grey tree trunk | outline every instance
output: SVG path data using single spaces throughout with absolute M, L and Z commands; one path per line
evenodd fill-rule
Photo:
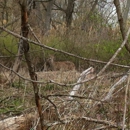
M 123 16 L 125 27 L 126 27 L 127 20 L 130 7 L 130 0 L 127 0 L 127 3 L 124 11 Z
M 54 2 L 54 0 L 52 0 L 48 2 L 47 5 L 45 16 L 44 30 L 44 32 L 43 32 L 45 35 L 49 33 L 48 32 L 50 29 L 51 19 L 51 15 L 52 9 Z
M 73 19 L 72 15 L 74 10 L 74 4 L 75 0 L 68 0 L 68 4 L 66 10 L 65 9 L 66 19 L 66 25 L 69 29 L 71 27 L 72 19 Z
M 92 15 L 96 8 L 97 3 L 98 5 L 98 0 L 95 0 L 95 1 L 92 6 L 90 12 L 86 15 L 81 27 L 82 30 L 87 30 L 87 27 L 89 27 L 91 23 L 91 21 L 89 19 L 90 16 Z
M 13 71 L 18 72 L 19 70 L 22 59 L 23 53 L 23 49 L 22 40 L 20 40 L 18 50 L 17 56 L 14 63 L 13 67 Z M 13 83 L 15 79 L 16 75 L 15 74 L 11 72 L 9 76 L 9 79 L 6 84 Z
M 126 35 L 126 33 L 124 21 L 122 14 L 120 5 L 120 1 L 118 0 L 114 0 L 114 6 L 115 4 L 117 14 L 120 27 L 120 29 L 122 36 L 123 41 L 124 40 Z M 125 45 L 126 50 L 130 53 L 130 47 L 128 41 L 127 41 Z
M 41 10 L 41 3 L 36 1 L 35 4 L 36 2 L 36 11 L 37 19 L 37 23 L 40 29 L 41 28 L 42 30 L 44 22 L 43 19 L 43 12 Z M 41 30 L 41 32 L 42 32 L 42 31 Z

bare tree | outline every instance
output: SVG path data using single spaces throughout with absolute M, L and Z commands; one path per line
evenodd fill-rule
M 24 54 L 28 68 L 30 76 L 31 79 L 35 81 L 37 80 L 37 75 L 36 75 L 34 67 L 32 63 L 31 62 L 30 54 L 28 53 L 29 51 L 29 45 L 28 41 L 21 39 L 20 40 L 18 52 L 18 58 L 17 56 L 13 67 L 13 71 L 18 72 L 20 64 L 22 59 L 22 55 Z M 31 11 L 29 5 L 31 1 L 27 0 L 22 0 L 22 1 L 20 0 L 19 3 L 21 10 L 21 35 L 26 38 L 28 38 L 29 31 L 28 24 L 28 20 L 30 12 Z M 36 82 L 32 82 L 34 90 L 35 98 L 36 105 L 38 109 L 38 112 L 40 117 L 41 129 L 43 129 L 43 121 L 42 108 L 40 102 L 39 91 L 38 86 Z M 15 77 L 15 74 L 12 74 L 11 72 L 10 76 L 10 80 L 13 81 Z
M 97 3 L 98 5 L 98 0 L 95 0 L 88 14 L 86 15 L 84 20 L 82 24 L 82 29 L 85 29 L 88 23 L 88 25 L 89 27 L 90 24 L 89 23 L 92 22 L 88 19 L 90 19 L 90 17 L 94 12 L 96 8 Z
M 27 11 L 30 11 L 26 9 L 28 9 L 27 1 L 28 2 L 30 1 L 24 0 L 19 2 L 20 3 L 21 11 L 21 24 L 22 36 L 26 38 L 28 38 L 29 29 L 28 28 L 28 17 L 30 12 Z M 28 53 L 29 49 L 29 45 L 28 41 L 22 40 L 23 48 L 24 53 L 25 57 L 29 72 L 30 76 L 31 79 L 35 81 L 37 81 L 37 75 L 36 75 L 34 67 L 31 62 L 30 54 Z M 36 82 L 32 82 L 35 96 L 35 101 L 38 111 L 40 117 L 41 129 L 43 129 L 43 121 L 42 108 L 40 102 L 39 91 L 38 86 Z
M 50 29 L 51 19 L 52 18 L 51 15 L 53 5 L 54 1 L 55 0 L 51 0 L 47 2 L 47 5 L 45 15 L 45 19 L 44 30 L 44 34 L 47 34 Z
M 66 26 L 70 28 L 71 27 L 72 19 L 72 15 L 74 11 L 74 4 L 75 0 L 68 0 L 68 4 L 66 10 L 65 9 L 66 19 Z
M 11 12 L 12 0 L 8 1 L 9 0 L 3 0 L 5 1 L 1 1 L 0 4 L 0 8 L 2 9 L 1 12 L 1 20 L 3 21 L 1 21 L 3 25 L 7 24 L 8 21 L 10 16 L 11 16 L 10 13 Z
M 43 15 L 42 6 L 41 2 L 37 2 L 37 0 L 35 2 L 35 4 L 36 8 L 35 6 L 37 19 L 37 24 L 39 27 L 40 29 L 41 27 L 41 31 L 42 33 L 43 23 L 44 25 Z
M 75 5 L 75 1 L 77 0 L 69 0 L 65 1 L 62 2 L 60 1 L 55 1 L 54 6 L 55 4 L 56 9 L 54 10 L 58 10 L 62 12 L 62 17 L 63 17 L 62 20 L 64 20 L 65 17 L 65 19 L 65 21 L 66 27 L 70 28 L 72 23 L 73 18 L 73 14 Z M 64 14 L 65 16 L 64 18 Z
M 124 20 L 122 14 L 120 5 L 120 1 L 118 0 L 114 0 L 114 2 L 116 9 L 117 14 L 120 27 L 120 30 L 122 35 L 123 41 L 125 38 L 126 33 Z M 130 53 L 130 47 L 127 40 L 127 43 L 125 45 L 126 50 Z
M 127 0 L 127 2 L 126 6 L 124 10 L 123 16 L 125 27 L 126 25 L 127 20 L 130 7 L 130 0 Z

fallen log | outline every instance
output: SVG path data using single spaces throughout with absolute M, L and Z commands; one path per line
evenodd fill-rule
M 35 127 L 35 125 L 34 125 L 36 121 L 36 116 L 33 114 L 29 114 L 27 115 L 23 115 L 12 117 L 10 117 L 6 119 L 0 121 L 0 130 L 27 130 Z

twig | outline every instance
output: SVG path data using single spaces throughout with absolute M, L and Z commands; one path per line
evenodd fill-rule
M 8 96 L 3 99 L 0 100 L 0 104 L 6 100 L 8 101 L 9 100 L 12 98 L 16 98 L 20 97 L 15 95 L 13 96 Z
M 14 73 L 18 76 L 24 80 L 31 81 L 29 82 L 34 82 L 42 84 L 46 84 L 51 83 L 61 86 L 73 86 L 87 82 L 88 82 L 94 79 L 95 78 L 97 78 L 95 76 L 91 78 L 78 83 L 69 84 L 59 83 L 52 80 L 51 80 L 47 82 L 41 81 L 37 81 L 30 79 L 29 79 L 25 77 L 24 77 L 12 69 L 7 67 L 0 63 L 0 67 L 1 66 L 6 69 Z
M 29 82 L 34 82 L 34 81 L 38 83 L 46 83 L 42 81 L 42 82 L 29 79 L 25 77 L 24 77 L 12 69 L 7 67 L 0 63 L 0 67 L 1 66 L 6 69 L 14 73 L 15 74 L 19 77 L 23 79 L 24 80 L 31 81 Z
M 16 18 L 11 22 L 4 26 L 5 28 L 11 25 L 16 22 L 21 18 L 19 17 L 17 18 Z M 0 30 L 0 35 L 3 31 L 4 30 Z
M 39 39 L 38 39 L 30 25 L 29 23 L 28 26 L 35 39 L 36 39 L 38 43 L 41 43 Z
M 78 120 L 84 120 L 90 122 L 101 124 L 107 125 L 107 126 L 115 128 L 121 128 L 121 126 L 117 125 L 115 122 L 103 120 L 100 120 L 89 117 L 86 117 L 82 116 L 84 117 L 72 118 L 66 118 L 62 120 L 63 123 L 57 121 L 57 122 L 52 123 L 48 123 L 47 125 L 48 127 L 53 126 L 60 124 L 66 124 L 71 122 L 75 120 L 75 121 Z
M 35 130 L 37 130 L 37 127 L 39 123 L 40 119 L 39 117 L 34 127 L 32 128 Z
M 124 107 L 123 121 L 122 130 L 125 130 L 125 124 L 126 114 L 127 104 L 127 100 L 128 96 L 127 98 L 128 92 L 130 81 L 130 73 L 129 73 L 126 87 L 125 94 Z
M 101 126 L 103 127 L 92 129 L 93 130 L 103 130 L 104 129 L 105 130 L 111 127 L 109 126 Z
M 33 130 L 37 130 L 37 127 L 39 123 L 40 119 L 39 117 L 34 127 L 33 126 Z
M 94 72 L 94 68 L 92 67 L 89 68 L 81 73 L 81 74 L 77 82 L 77 83 L 82 82 L 85 78 L 87 76 L 89 76 L 87 75 L 93 72 Z M 70 93 L 70 96 L 72 96 L 76 94 L 79 89 L 81 85 L 82 84 L 77 84 L 79 85 L 75 85 L 73 89 Z M 70 97 L 68 98 L 72 100 L 74 98 Z
M 38 43 L 42 43 L 40 41 L 34 32 L 29 23 L 28 26 L 31 32 Z M 42 50 L 43 56 L 44 61 L 45 63 L 45 59 L 44 48 L 41 47 L 41 52 Z
M 114 60 L 119 53 L 125 45 L 128 39 L 130 32 L 130 28 L 129 28 L 124 40 L 121 45 L 117 50 L 113 56 L 112 57 L 102 69 L 97 75 L 98 75 L 98 76 L 102 74 L 106 69 Z
M 23 98 L 22 102 L 24 103 L 25 102 L 25 98 L 27 85 L 27 81 L 25 79 L 25 83 L 24 87 L 25 85 L 24 89 Z
M 123 83 L 128 77 L 128 75 L 124 75 L 121 79 L 112 86 L 107 95 L 104 99 L 101 100 L 104 101 L 108 101 L 112 96 L 112 94 L 117 87 L 119 85 Z
M 48 100 L 53 106 L 55 109 L 56 115 L 57 113 L 58 119 L 61 123 L 62 122 L 60 118 L 61 118 L 60 115 L 59 111 L 58 111 L 57 107 L 49 98 L 44 96 L 44 98 Z
M 100 102 L 104 102 L 102 101 L 101 100 L 90 97 L 83 96 L 73 95 L 72 96 L 68 95 L 59 94 L 56 94 L 52 95 L 47 95 L 47 97 L 69 97 L 83 99 L 87 99 L 96 101 Z

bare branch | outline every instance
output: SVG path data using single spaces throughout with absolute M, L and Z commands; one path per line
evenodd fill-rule
M 56 84 L 60 86 L 73 86 L 87 82 L 88 82 L 94 79 L 96 77 L 93 77 L 91 78 L 78 83 L 69 84 L 59 83 L 52 80 L 51 80 L 47 82 L 40 81 L 36 81 L 31 79 L 29 79 L 26 77 L 24 77 L 12 69 L 7 67 L 0 63 L 0 66 L 14 73 L 18 76 L 24 80 L 31 81 L 29 82 L 34 82 L 42 84 L 46 84 L 51 83 Z
M 88 59 L 80 56 L 78 56 L 74 54 L 61 50 L 51 47 L 45 45 L 41 43 L 36 42 L 22 36 L 7 29 L 2 26 L 0 26 L 0 29 L 5 30 L 3 31 L 7 32 L 12 35 L 18 38 L 22 39 L 31 43 L 39 46 L 45 48 L 49 50 L 51 50 L 55 52 L 59 52 L 70 56 L 75 57 L 82 60 L 87 61 L 95 62 L 98 63 L 105 64 L 109 62 L 106 62 L 92 59 Z M 112 63 L 109 64 L 111 65 L 124 68 L 130 68 L 130 66 L 123 65 Z
M 83 120 L 93 123 L 91 122 L 105 125 L 108 125 L 110 127 L 117 128 L 121 128 L 121 124 L 119 127 L 115 122 L 110 121 L 102 120 L 95 119 L 90 117 L 83 117 L 85 116 L 81 117 L 73 118 L 74 117 L 65 119 L 62 120 L 63 124 L 71 123 L 70 122 L 79 120 Z M 52 123 L 48 123 L 47 126 L 50 126 L 48 127 L 53 126 L 60 124 L 62 124 L 61 122 L 56 122 Z
M 92 67 L 89 68 L 81 73 L 81 74 L 77 82 L 78 83 L 83 81 L 84 79 L 85 81 L 86 76 L 89 76 L 87 75 L 94 72 L 94 68 Z M 70 96 L 72 96 L 76 94 L 79 89 L 81 85 L 82 84 L 77 84 L 79 85 L 75 85 L 73 89 L 70 93 Z M 70 97 L 68 98 L 72 100 L 74 98 Z M 89 78 L 88 77 L 88 79 L 89 79 Z
M 102 74 L 106 69 L 114 60 L 119 53 L 125 45 L 128 39 L 130 32 L 130 28 L 129 28 L 124 40 L 121 45 L 117 50 L 110 60 L 108 62 L 97 75 L 98 75 L 98 76 Z
M 112 86 L 107 95 L 102 101 L 106 101 L 110 100 L 111 97 L 112 99 L 112 95 L 114 91 L 117 87 L 117 86 L 121 84 L 125 81 L 126 81 L 126 80 L 128 77 L 128 75 L 124 75 L 121 79 Z
M 127 107 L 128 101 L 128 94 L 130 82 L 130 73 L 129 73 L 126 87 L 125 94 L 124 107 L 123 121 L 123 123 L 122 130 L 125 130 L 125 126 L 126 114 Z

